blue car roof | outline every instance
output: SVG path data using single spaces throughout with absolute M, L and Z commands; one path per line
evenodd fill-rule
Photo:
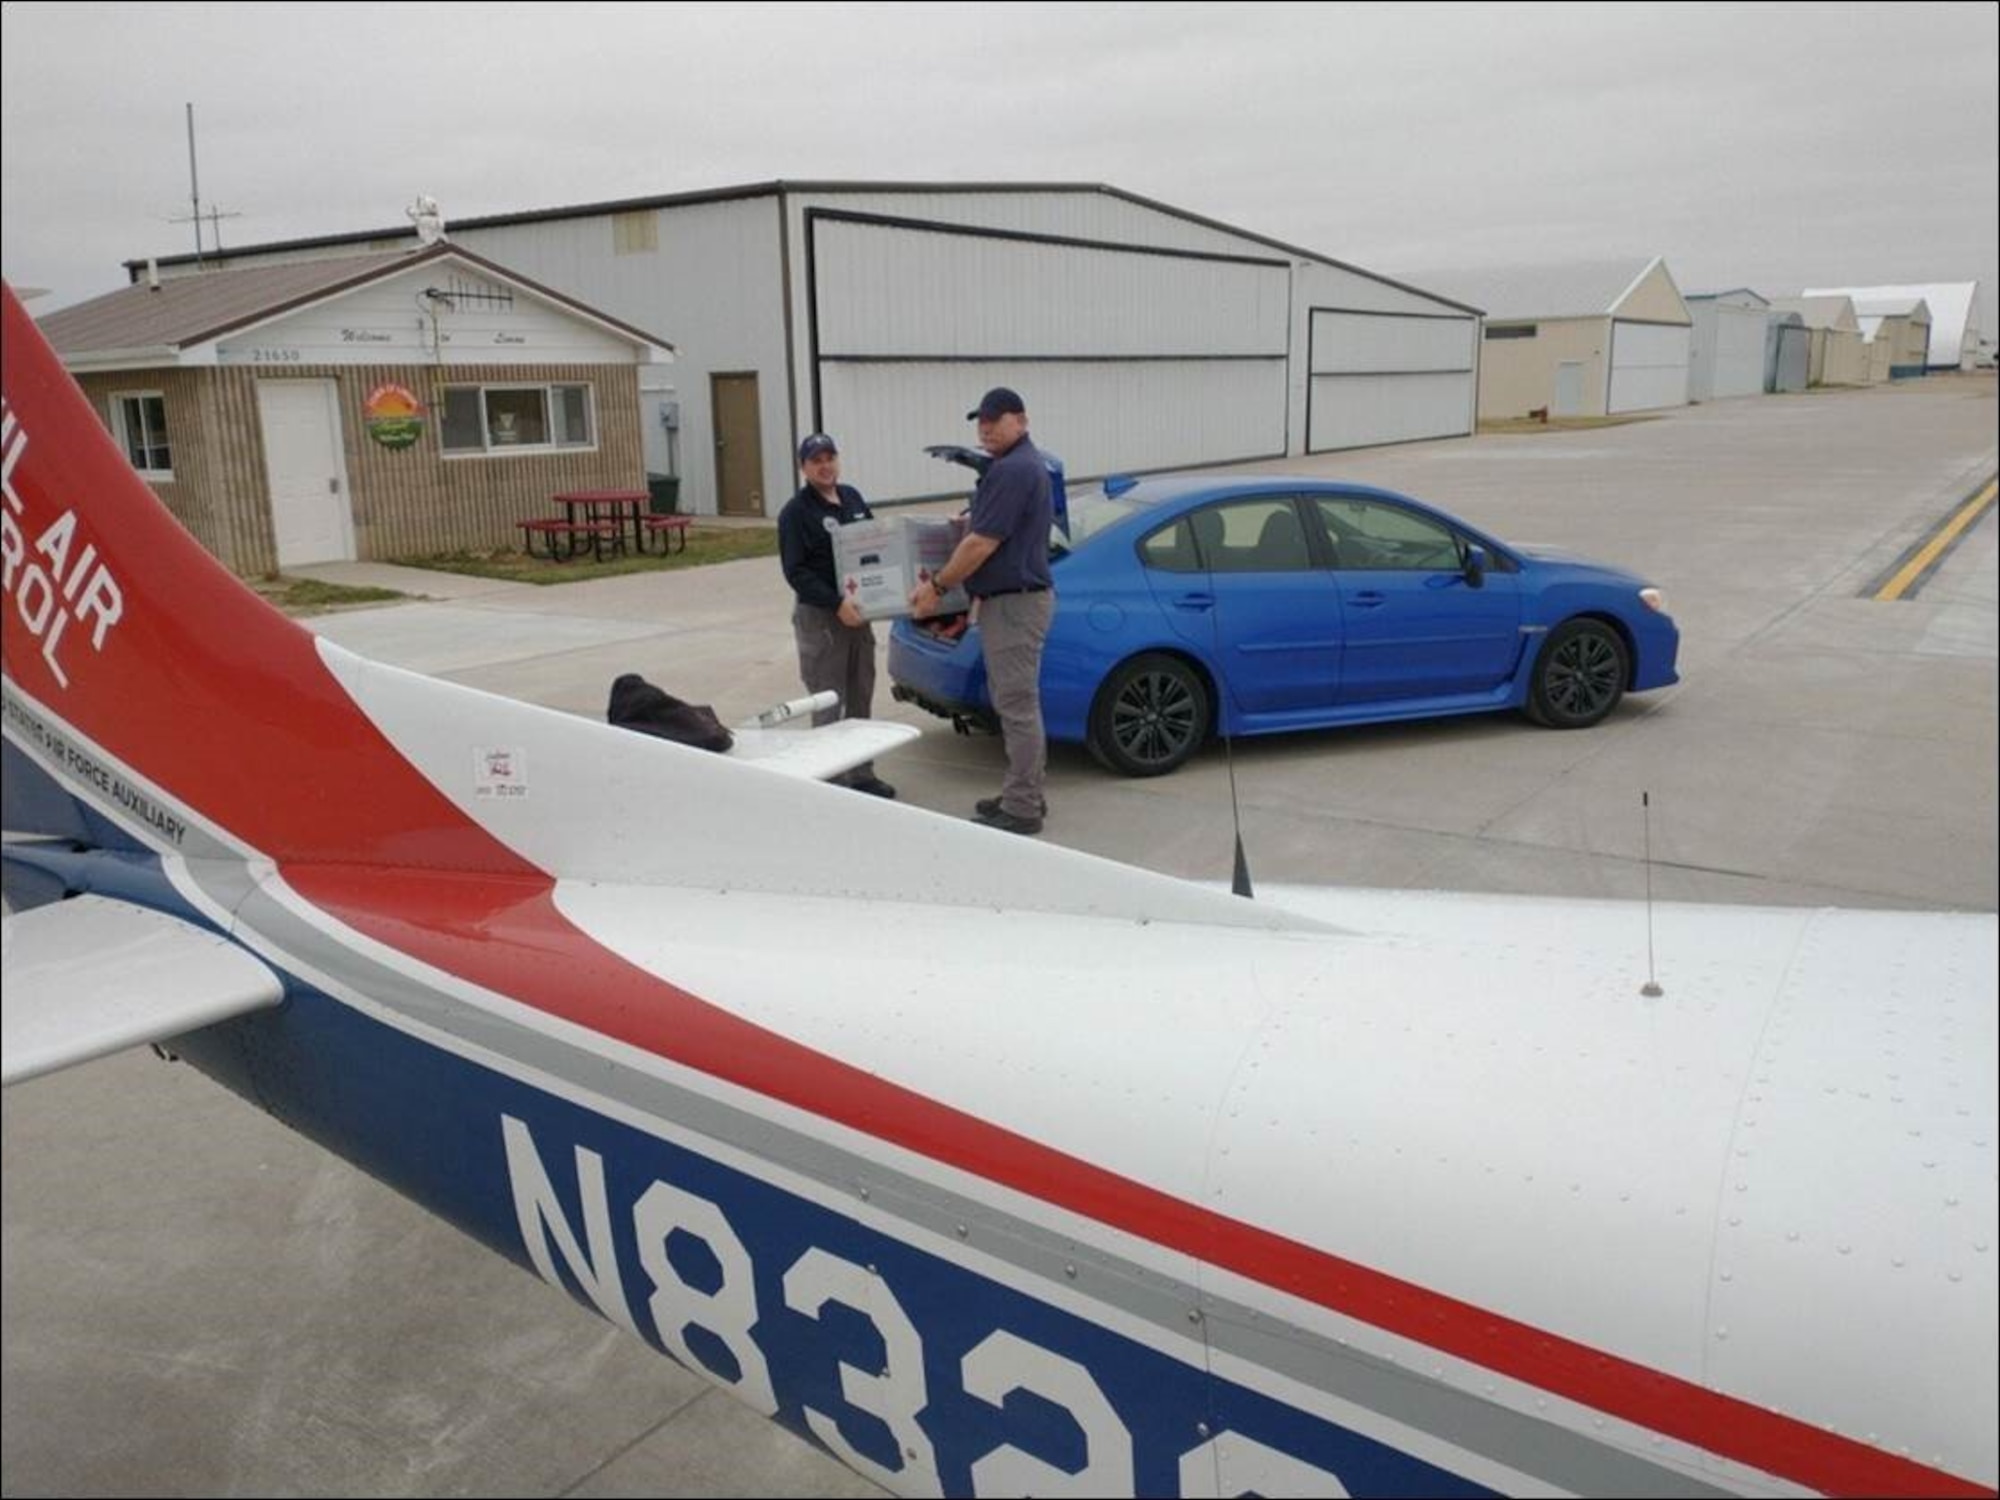
M 1114 498 L 1151 507 L 1185 499 L 1198 499 L 1213 495 L 1237 495 L 1278 492 L 1285 493 L 1327 492 L 1373 496 L 1412 504 L 1410 496 L 1368 485 L 1321 477 L 1280 474 L 1252 475 L 1200 475 L 1170 474 L 1142 478 Z
M 1097 532 L 1081 544 L 1087 546 L 1099 536 L 1125 534 L 1131 525 L 1151 525 L 1145 514 L 1159 508 L 1198 504 L 1209 498 L 1277 493 L 1292 495 L 1329 494 L 1380 499 L 1431 515 L 1520 562 L 1523 554 L 1492 534 L 1429 502 L 1377 486 L 1328 477 L 1278 473 L 1248 475 L 1198 474 L 1160 474 L 1136 480 L 1110 497 L 1117 503 L 1139 506 L 1141 512 Z

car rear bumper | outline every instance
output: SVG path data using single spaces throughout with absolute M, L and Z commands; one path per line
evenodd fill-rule
M 966 720 L 990 723 L 993 717 L 987 690 L 985 666 L 976 625 L 952 641 L 941 640 L 908 620 L 899 620 L 890 630 L 888 666 L 892 697 L 956 722 Z

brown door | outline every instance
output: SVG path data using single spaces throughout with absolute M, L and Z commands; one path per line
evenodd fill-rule
M 761 517 L 766 514 L 761 458 L 761 427 L 756 373 L 711 375 L 711 389 L 719 513 L 724 515 Z

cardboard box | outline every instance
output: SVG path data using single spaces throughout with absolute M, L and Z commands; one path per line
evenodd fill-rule
M 947 561 L 964 535 L 965 519 L 930 516 L 893 516 L 834 528 L 832 533 L 839 586 L 844 596 L 855 601 L 862 614 L 870 620 L 910 615 L 909 595 Z M 945 595 L 943 612 L 963 611 L 971 604 L 961 584 Z

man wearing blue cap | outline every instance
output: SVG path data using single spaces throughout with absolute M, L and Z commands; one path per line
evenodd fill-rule
M 992 458 L 974 493 L 966 535 L 942 568 L 912 593 L 911 604 L 918 616 L 938 612 L 943 594 L 962 581 L 974 599 L 991 702 L 1001 723 L 1008 770 L 999 796 L 976 803 L 975 822 L 1027 836 L 1041 833 L 1047 809 L 1045 797 L 1046 743 L 1039 694 L 1041 658 L 1054 607 L 1048 545 L 1052 518 L 1051 484 L 1045 462 L 1029 437 L 1024 401 L 1013 389 L 999 387 L 989 390 L 966 419 L 978 422 L 978 443 Z
M 815 727 L 844 718 L 871 718 L 876 641 L 872 625 L 839 589 L 831 532 L 838 526 L 871 519 L 872 511 L 858 490 L 840 483 L 839 452 L 832 437 L 816 432 L 803 439 L 797 452 L 804 482 L 781 510 L 778 523 L 782 569 L 796 597 L 793 624 L 802 681 L 810 694 L 830 689 L 841 695 L 837 706 L 814 713 Z M 838 777 L 840 783 L 881 798 L 895 798 L 895 788 L 875 775 L 872 762 Z

